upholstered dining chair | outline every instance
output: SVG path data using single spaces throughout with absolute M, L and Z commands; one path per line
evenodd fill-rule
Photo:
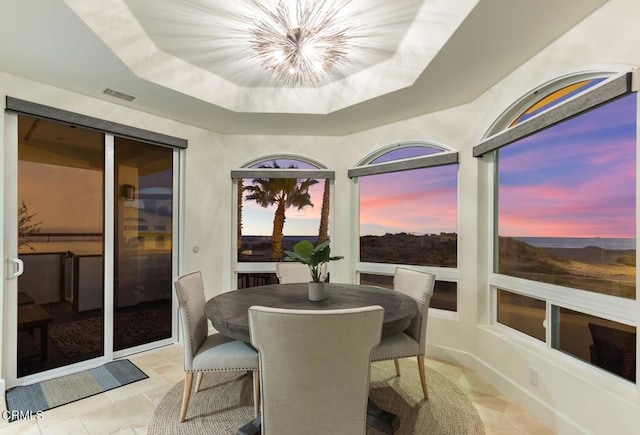
M 310 269 L 306 264 L 295 262 L 280 262 L 276 264 L 276 274 L 280 284 L 295 283 L 304 283 L 312 281 Z M 320 266 L 320 280 L 325 282 L 327 275 L 327 264 L 325 263 Z
M 395 271 L 393 289 L 409 296 L 416 300 L 418 307 L 418 313 L 409 326 L 404 332 L 385 338 L 381 342 L 374 350 L 372 357 L 372 361 L 394 360 L 397 376 L 400 376 L 399 358 L 417 356 L 418 367 L 424 398 L 428 400 L 428 393 L 426 381 L 424 360 L 426 349 L 426 330 L 429 304 L 434 290 L 436 276 L 434 274 L 405 268 L 398 267 Z
M 198 271 L 181 276 L 175 282 L 175 286 L 178 302 L 183 333 L 185 382 L 179 421 L 184 423 L 192 389 L 193 374 L 197 373 L 195 393 L 199 391 L 203 373 L 211 371 L 253 371 L 254 407 L 257 415 L 259 404 L 259 368 L 257 351 L 242 341 L 234 340 L 219 333 L 208 335 L 208 322 L 204 312 L 205 300 L 204 289 L 201 272 Z
M 261 416 L 262 434 L 272 435 L 307 434 L 319 434 L 348 435 L 365 434 L 369 385 L 371 349 L 380 342 L 384 312 L 383 308 L 378 306 L 333 310 L 290 310 L 254 306 L 249 309 L 249 322 L 251 342 L 259 350 L 261 393 Z

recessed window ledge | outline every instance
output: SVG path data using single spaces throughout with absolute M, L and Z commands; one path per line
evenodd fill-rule
M 510 343 L 517 347 L 523 352 L 530 354 L 532 360 L 543 359 L 543 363 L 564 371 L 598 388 L 605 394 L 609 394 L 623 400 L 635 403 L 640 396 L 640 391 L 635 384 L 580 360 L 548 347 L 540 341 L 501 325 L 479 325 L 478 329 L 499 339 Z
M 429 317 L 433 318 L 437 318 L 446 320 L 459 321 L 459 315 L 457 312 L 439 309 L 431 308 L 429 310 Z

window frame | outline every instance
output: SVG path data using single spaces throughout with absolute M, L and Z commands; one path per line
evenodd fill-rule
M 6 111 L 59 122 L 72 126 L 76 126 L 98 131 L 127 139 L 148 143 L 154 145 L 168 147 L 178 149 L 186 149 L 188 146 L 188 140 L 160 133 L 105 120 L 36 103 L 8 96 L 6 96 Z
M 459 283 L 459 266 L 454 268 L 387 263 L 360 262 L 360 227 L 359 214 L 360 200 L 359 177 L 366 176 L 454 164 L 459 167 L 459 160 L 458 151 L 446 145 L 431 141 L 416 140 L 400 142 L 385 146 L 369 154 L 362 159 L 352 168 L 348 170 L 348 176 L 351 180 L 352 220 L 353 234 L 357 235 L 353 240 L 352 250 L 354 254 L 353 267 L 355 283 L 360 281 L 360 274 L 368 274 L 393 276 L 397 267 L 408 267 L 433 273 L 437 276 L 437 280 Z M 422 156 L 393 160 L 393 161 L 371 164 L 370 162 L 385 154 L 398 149 L 417 146 L 440 149 L 443 151 Z M 429 312 L 437 317 L 458 320 L 458 310 L 452 311 L 430 308 Z M 457 181 L 457 205 L 458 211 L 460 198 L 459 191 L 460 187 Z M 459 259 L 459 250 L 457 254 Z
M 535 346 L 540 346 L 565 359 L 572 361 L 580 360 L 553 348 L 552 335 L 556 332 L 552 313 L 554 309 L 563 308 L 638 328 L 637 315 L 639 297 L 630 299 L 504 275 L 496 272 L 498 223 L 498 211 L 497 195 L 498 189 L 498 169 L 497 150 L 529 135 L 574 116 L 578 116 L 594 107 L 606 104 L 624 95 L 636 93 L 636 166 L 636 228 L 640 228 L 640 174 L 637 169 L 640 163 L 640 98 L 637 94 L 637 71 L 625 67 L 617 71 L 589 71 L 567 75 L 543 84 L 519 99 L 503 112 L 490 127 L 483 139 L 473 150 L 474 157 L 482 158 L 489 165 L 487 202 L 488 218 L 488 295 L 490 303 L 490 325 Z M 510 292 L 545 301 L 546 309 L 544 324 L 546 331 L 545 343 L 537 339 L 497 321 L 498 307 L 498 290 Z M 602 76 L 610 76 L 606 80 L 510 128 L 510 124 L 523 112 L 542 98 L 573 83 Z M 601 368 L 587 362 L 582 362 L 592 369 L 601 372 Z M 636 289 L 640 288 L 640 277 L 636 271 Z M 636 247 L 640 236 L 640 232 L 636 230 Z M 636 248 L 636 261 L 639 252 Z M 565 116 L 558 117 L 558 113 Z
M 330 179 L 330 210 L 335 210 L 335 200 L 334 189 L 335 171 L 318 161 L 303 155 L 297 154 L 279 153 L 260 156 L 245 162 L 240 168 L 231 170 L 232 192 L 232 234 L 237 234 L 238 205 L 237 200 L 239 195 L 238 184 L 238 179 L 267 177 L 274 178 L 305 178 Z M 239 262 L 237 255 L 237 238 L 232 235 L 231 246 L 232 257 L 231 262 L 231 289 L 237 288 L 239 274 L 256 273 L 262 274 L 267 273 L 276 274 L 276 262 Z M 303 162 L 316 167 L 317 169 L 263 169 L 251 167 L 257 164 L 283 159 L 295 160 Z M 329 214 L 329 239 L 333 239 L 334 213 Z M 329 272 L 331 269 L 331 264 L 329 264 Z
M 532 91 L 509 107 L 490 128 L 478 145 L 473 147 L 473 157 L 481 157 L 513 142 L 577 115 L 619 97 L 634 92 L 636 72 L 625 71 L 614 75 L 605 72 L 598 74 L 592 72 L 585 75 L 577 74 L 561 78 L 558 82 L 548 83 Z M 608 79 L 564 101 L 550 107 L 540 113 L 509 128 L 508 126 L 524 111 L 538 100 L 562 88 L 578 81 L 605 76 L 610 75 Z

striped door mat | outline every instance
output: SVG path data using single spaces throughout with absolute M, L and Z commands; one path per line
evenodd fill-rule
M 26 415 L 34 415 L 40 411 L 44 411 L 95 395 L 112 389 L 144 379 L 148 377 L 144 372 L 127 359 L 123 359 L 107 363 L 99 367 L 30 385 L 14 387 L 6 391 L 5 395 L 9 421 L 13 421 Z

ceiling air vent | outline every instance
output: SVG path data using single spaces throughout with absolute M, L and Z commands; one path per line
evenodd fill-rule
M 137 97 L 124 93 L 108 88 L 107 88 L 103 90 L 103 94 L 109 95 L 109 96 L 117 98 L 128 101 L 129 102 L 133 102 Z

